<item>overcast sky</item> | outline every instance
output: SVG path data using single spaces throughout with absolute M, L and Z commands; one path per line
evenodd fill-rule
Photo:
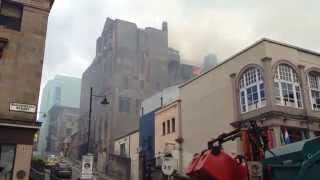
M 107 17 L 135 22 L 140 28 L 149 27 L 161 28 L 162 21 L 167 21 L 169 29 L 169 45 L 179 51 L 183 59 L 187 59 L 189 63 L 199 65 L 206 54 L 213 53 L 217 55 L 220 61 L 263 37 L 294 44 L 298 46 L 320 51 L 320 25 L 319 20 L 320 14 L 319 10 L 320 0 L 271 0 L 267 1 L 259 0 L 55 0 L 49 19 L 42 84 L 56 75 L 61 74 L 81 77 L 82 73 L 92 61 L 95 55 L 95 42 L 101 31 Z

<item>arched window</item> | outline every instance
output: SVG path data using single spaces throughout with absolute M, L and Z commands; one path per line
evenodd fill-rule
M 308 74 L 309 83 L 310 95 L 311 104 L 313 109 L 313 110 L 320 111 L 320 73 L 318 72 L 313 71 Z
M 276 94 L 275 93 L 276 100 L 278 105 L 294 107 L 299 108 L 303 108 L 302 101 L 300 83 L 296 72 L 292 67 L 287 64 L 279 64 L 276 68 L 275 74 L 274 77 L 274 86 Z
M 251 111 L 262 107 L 265 106 L 265 92 L 263 75 L 262 74 L 261 69 L 254 67 L 250 67 L 241 75 L 240 82 L 240 98 L 241 112 L 243 113 Z

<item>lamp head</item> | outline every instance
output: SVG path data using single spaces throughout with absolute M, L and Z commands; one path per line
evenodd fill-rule
M 107 105 L 111 103 L 108 101 L 106 97 L 104 97 L 104 98 L 101 102 L 102 105 Z

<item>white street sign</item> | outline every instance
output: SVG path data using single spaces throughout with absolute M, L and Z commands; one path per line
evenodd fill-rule
M 166 175 L 170 176 L 174 174 L 176 172 L 177 168 L 177 160 L 172 157 L 163 157 L 162 166 L 161 168 L 163 173 Z
M 31 113 L 35 113 L 36 111 L 36 107 L 37 106 L 28 104 L 14 103 L 10 103 L 10 111 L 24 112 Z
M 81 175 L 81 179 L 92 179 L 93 177 L 93 155 L 83 155 L 82 158 L 82 164 Z

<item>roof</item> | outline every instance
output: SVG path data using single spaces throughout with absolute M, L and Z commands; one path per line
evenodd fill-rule
M 283 46 L 290 48 L 295 49 L 299 51 L 303 52 L 317 56 L 320 56 L 320 53 L 315 51 L 303 48 L 293 45 L 282 42 L 281 42 L 266 38 L 262 38 L 262 39 L 243 49 L 237 53 L 228 58 L 219 64 L 204 72 L 190 80 L 186 82 L 179 86 L 179 88 L 181 88 L 198 79 L 208 73 L 212 71 L 226 63 L 232 60 L 236 57 L 255 47 L 263 42 L 267 42 Z

